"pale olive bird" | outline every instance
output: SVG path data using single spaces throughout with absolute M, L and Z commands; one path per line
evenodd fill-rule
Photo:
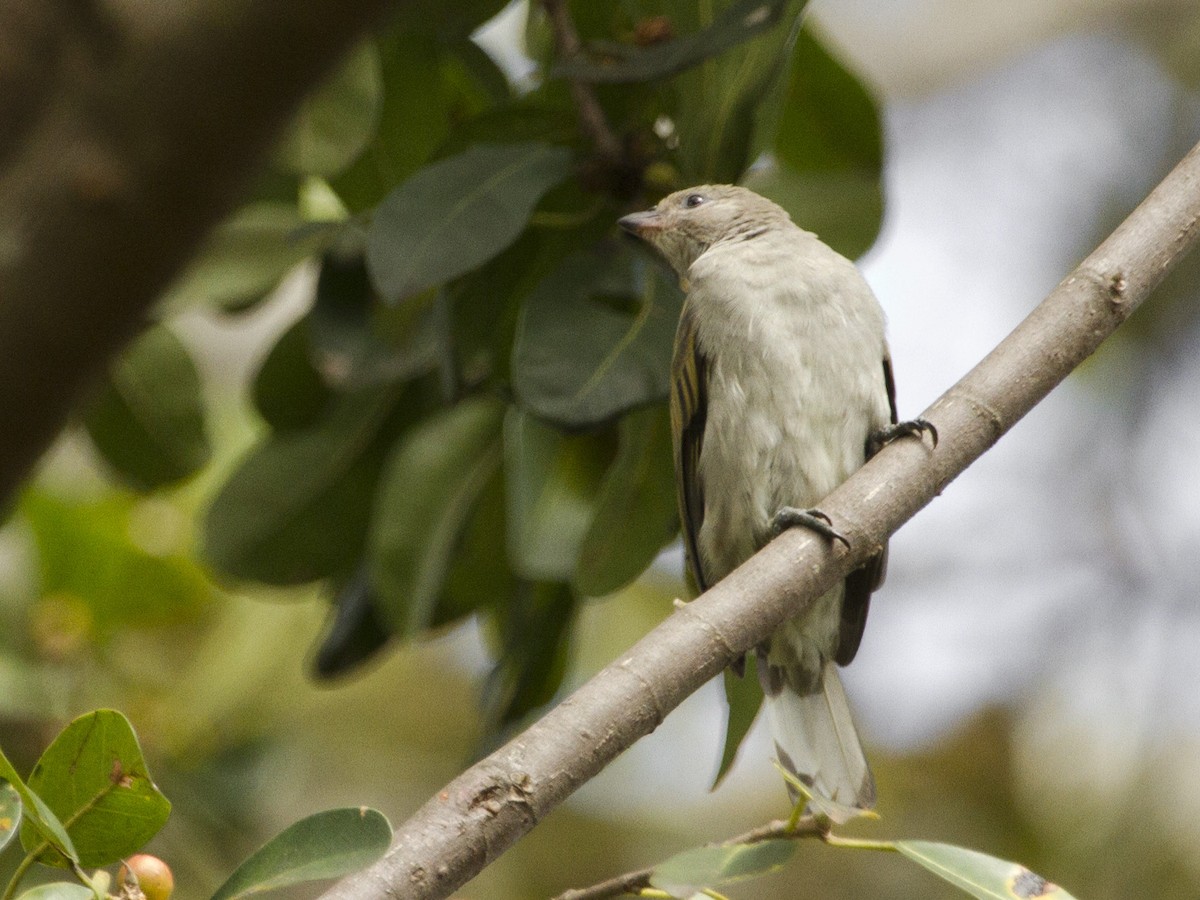
M 898 424 L 882 308 L 854 264 L 793 223 L 783 208 L 743 187 L 706 184 L 670 194 L 653 209 L 621 218 L 619 225 L 654 247 L 676 272 L 686 293 L 675 342 L 670 397 L 676 474 L 685 551 L 690 572 L 700 592 L 712 586 L 787 527 L 802 525 L 844 542 L 821 511 L 810 508 L 861 467 L 873 451 L 896 436 L 933 430 L 924 420 Z M 757 650 L 759 675 L 779 760 L 819 796 L 839 807 L 870 809 L 875 799 L 874 785 L 836 668 L 853 660 L 862 638 L 871 593 L 883 582 L 885 558 L 882 552 L 794 619 L 787 621 Z

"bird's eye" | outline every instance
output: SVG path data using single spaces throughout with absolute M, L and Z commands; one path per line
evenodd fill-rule
M 694 193 L 687 196 L 684 200 L 683 205 L 687 208 L 694 208 L 704 203 L 706 199 L 703 195 Z

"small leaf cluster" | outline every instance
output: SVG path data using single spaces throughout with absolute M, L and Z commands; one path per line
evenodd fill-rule
M 273 585 L 327 582 L 335 597 L 331 623 L 314 661 L 319 675 L 350 671 L 393 640 L 414 639 L 469 615 L 479 615 L 496 661 L 484 695 L 488 724 L 502 730 L 551 698 L 562 681 L 579 604 L 630 583 L 675 537 L 678 528 L 665 397 L 681 291 L 663 267 L 617 235 L 616 218 L 689 184 L 740 181 L 784 204 L 797 221 L 852 257 L 870 247 L 882 217 L 880 120 L 868 93 L 800 23 L 805 0 L 637 0 L 529 5 L 524 38 L 536 72 L 515 83 L 469 36 L 505 5 L 497 0 L 453 4 L 423 0 L 405 5 L 396 22 L 360 46 L 302 108 L 251 201 L 223 226 L 163 300 L 164 315 L 202 303 L 235 314 L 253 308 L 302 259 L 318 268 L 311 305 L 265 354 L 250 390 L 266 432 L 221 483 L 202 527 L 205 560 L 223 576 Z M 156 325 L 118 362 L 86 416 L 87 429 L 106 460 L 135 487 L 151 489 L 194 474 L 209 457 L 195 367 L 166 325 Z M 564 54 L 563 17 L 583 46 Z
M 115 710 L 100 709 L 76 718 L 58 735 L 40 757 L 28 778 L 24 780 L 0 750 L 0 852 L 18 836 L 24 856 L 0 897 L 21 900 L 167 900 L 172 884 L 169 869 L 158 859 L 133 856 L 165 825 L 172 806 L 151 779 L 137 738 L 128 720 Z M 244 862 L 213 897 L 230 900 L 307 881 L 337 877 L 370 864 L 385 852 L 391 840 L 391 827 L 381 813 L 368 809 L 338 809 L 315 814 L 287 828 Z M 34 864 L 71 871 L 77 881 L 55 881 L 17 893 L 21 881 Z M 90 874 L 84 871 L 127 861 L 116 881 L 103 868 Z M 155 884 L 138 885 L 137 872 L 153 871 Z

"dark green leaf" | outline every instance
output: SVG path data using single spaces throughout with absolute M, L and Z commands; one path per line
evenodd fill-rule
M 560 145 L 569 145 L 578 138 L 578 127 L 574 115 L 567 109 L 538 105 L 528 98 L 521 98 L 488 110 L 464 122 L 450 133 L 445 144 L 439 150 L 439 155 L 448 156 L 460 153 L 479 143 L 524 142 L 537 142 Z
M 754 653 L 747 653 L 745 659 L 743 675 L 739 676 L 731 669 L 726 669 L 723 675 L 723 684 L 727 707 L 727 715 L 722 756 L 714 782 L 714 787 L 719 784 L 731 768 L 742 743 L 750 730 L 763 702 L 763 695 L 756 672 L 756 659 Z
M 645 47 L 609 42 L 592 42 L 585 55 L 562 61 L 552 69 L 551 75 L 598 83 L 612 83 L 653 80 L 675 74 L 717 55 L 776 25 L 787 8 L 787 0 L 740 0 L 716 15 L 707 27 L 690 34 Z
M 376 133 L 354 163 L 331 181 L 331 185 L 349 209 L 356 213 L 374 206 L 397 184 L 417 170 L 443 141 L 450 131 L 451 101 L 443 84 L 440 63 L 441 51 L 431 39 L 393 28 L 391 33 L 380 39 L 378 49 L 384 92 Z
M 64 729 L 42 755 L 29 778 L 29 785 L 67 826 L 82 866 L 100 866 L 111 864 L 139 850 L 165 823 L 172 807 L 150 779 L 138 741 L 128 721 L 118 711 L 101 709 L 79 717 Z M 29 825 L 22 828 L 22 843 L 28 852 L 36 848 L 42 840 Z M 40 860 L 58 866 L 65 862 L 56 852 Z
M 851 73 L 806 29 L 801 29 L 795 44 L 789 83 L 779 120 L 774 150 L 780 160 L 799 172 L 818 171 L 866 171 L 878 175 L 884 157 L 879 113 L 875 101 L 860 81 Z
M 435 627 L 450 623 L 481 608 L 489 606 L 499 608 L 507 604 L 517 589 L 517 582 L 509 567 L 506 551 L 504 478 L 499 472 L 484 489 L 452 560 L 431 624 Z
M 299 174 L 330 177 L 343 170 L 361 153 L 376 131 L 383 100 L 383 78 L 377 49 L 373 43 L 366 43 L 355 49 L 329 79 L 304 101 L 282 142 L 278 155 L 284 166 Z
M 995 858 L 979 852 L 947 844 L 923 841 L 897 841 L 894 845 L 899 852 L 941 878 L 980 900 L 1073 900 L 1070 894 L 1020 865 Z
M 464 81 L 469 83 L 462 85 L 466 94 L 478 90 L 484 93 L 489 101 L 495 103 L 505 102 L 512 96 L 512 90 L 506 75 L 489 54 L 471 39 L 467 38 L 454 43 L 450 59 L 455 60 L 448 73 L 451 82 Z M 515 136 L 509 135 L 507 140 L 513 140 Z
M 375 286 L 386 301 L 396 302 L 467 272 L 500 252 L 519 236 L 540 196 L 570 173 L 571 155 L 566 149 L 538 143 L 500 145 L 478 145 L 458 155 L 429 165 L 391 192 L 377 210 L 368 239 L 367 260 Z
M 514 408 L 509 410 L 504 427 L 504 457 L 506 481 L 508 554 L 514 573 L 529 580 L 567 581 L 573 577 L 578 564 L 581 545 L 592 520 L 597 495 L 604 472 L 612 458 L 611 444 L 601 435 L 568 435 Z
M 53 811 L 40 796 L 25 783 L 5 755 L 0 750 L 0 777 L 19 795 L 24 813 L 20 828 L 24 845 L 26 834 L 36 833 L 38 844 L 45 842 L 58 851 L 63 857 L 74 860 L 78 858 L 75 848 L 68 833 Z M 12 827 L 16 827 L 18 823 L 14 822 Z
M 772 97 L 786 71 L 797 23 L 807 0 L 787 0 L 776 24 L 735 48 L 684 73 L 674 82 L 679 100 L 675 123 L 679 143 L 678 162 L 684 183 L 737 182 L 755 154 L 754 142 L 761 115 L 773 113 Z M 701 19 L 707 25 L 713 21 L 712 15 L 706 13 Z
M 799 174 L 776 162 L 752 171 L 742 180 L 742 184 L 774 201 L 784 208 L 798 225 L 817 234 L 821 239 L 849 258 L 857 258 L 870 248 L 878 234 L 883 212 L 882 187 L 878 175 L 865 172 L 819 173 Z
M 490 675 L 484 694 L 485 711 L 492 728 L 501 729 L 517 721 L 526 714 L 550 702 L 561 684 L 567 665 L 570 631 L 577 603 L 568 585 L 554 582 L 527 582 L 518 586 L 511 597 L 496 610 L 502 634 L 502 652 L 496 667 Z
M 176 509 L 152 503 L 139 503 L 131 496 L 116 494 L 93 500 L 69 500 L 32 488 L 23 495 L 20 508 L 33 533 L 37 548 L 42 601 L 84 609 L 85 626 L 104 638 L 119 628 L 141 628 L 186 621 L 194 617 L 212 601 L 213 589 L 206 575 L 190 556 L 185 527 Z
M 876 104 L 861 83 L 804 29 L 796 42 L 787 93 L 777 124 L 771 164 L 750 172 L 743 183 L 784 206 L 799 225 L 818 234 L 829 244 L 851 258 L 865 252 L 877 236 L 882 216 L 882 131 Z
M 775 838 L 757 843 L 695 848 L 676 855 L 655 867 L 650 879 L 651 885 L 665 891 L 675 897 L 685 900 L 706 889 L 715 889 L 728 884 L 777 871 L 791 858 L 795 850 L 795 841 Z
M 369 542 L 371 580 L 379 593 L 381 608 L 394 633 L 403 637 L 414 636 L 431 625 L 446 575 L 469 519 L 488 483 L 499 469 L 501 461 L 500 429 L 505 405 L 491 398 L 479 397 L 465 400 L 407 431 L 385 464 Z
M 671 432 L 669 418 L 663 406 L 653 406 L 632 412 L 620 422 L 618 454 L 606 475 L 598 496 L 595 513 L 583 540 L 575 580 L 576 587 L 583 596 L 602 596 L 621 588 L 639 575 L 677 534 L 679 526 L 674 482 Z
M 376 438 L 397 402 L 396 391 L 377 390 L 344 397 L 324 421 L 313 428 L 274 435 L 259 444 L 232 474 L 210 507 L 205 522 L 205 552 L 215 566 L 233 576 L 278 584 L 297 584 L 352 570 L 361 555 L 382 456 Z
M 335 878 L 362 869 L 382 857 L 390 843 L 392 831 L 387 819 L 379 811 L 361 807 L 329 810 L 312 815 L 290 826 L 249 857 L 213 895 L 212 900 L 234 900 L 310 881 Z
M 315 250 L 323 238 L 319 233 L 299 231 L 304 222 L 294 204 L 260 202 L 241 208 L 211 234 L 197 258 L 168 290 L 161 302 L 170 312 L 193 306 L 213 306 L 234 310 L 241 309 L 261 299 L 275 287 L 286 273 Z
M 594 242 L 611 229 L 611 217 L 598 210 L 596 214 L 569 227 L 550 227 L 530 226 L 515 243 L 487 263 L 456 281 L 449 289 L 455 353 L 459 360 L 464 381 L 471 383 L 493 373 L 500 381 L 508 378 L 521 301 L 544 278 L 554 271 L 566 256 Z
M 20 894 L 16 900 L 95 900 L 95 894 L 91 889 L 80 884 L 69 882 L 56 882 L 37 886 Z
M 450 4 L 443 0 L 414 0 L 406 8 L 400 28 L 431 36 L 448 43 L 461 41 L 503 9 L 508 0 L 463 0 Z
M 20 824 L 22 807 L 19 792 L 6 780 L 0 779 L 0 850 L 9 843 L 17 831 Z
M 333 395 L 314 366 L 309 335 L 310 320 L 306 317 L 296 322 L 282 334 L 262 364 L 252 385 L 253 399 L 258 412 L 273 429 L 284 431 L 303 428 L 313 425 L 331 403 Z
M 513 353 L 513 384 L 523 406 L 546 418 L 574 428 L 607 421 L 634 407 L 664 398 L 668 390 L 670 360 L 682 294 L 657 267 L 639 255 L 622 253 L 609 261 L 582 254 L 570 257 L 526 298 Z
M 324 255 L 316 292 L 316 301 L 309 320 L 309 331 L 316 363 L 328 382 L 342 389 L 355 389 L 406 380 L 436 367 L 449 354 L 445 303 L 433 291 L 398 307 L 388 307 L 381 304 L 371 286 L 365 262 L 361 255 L 331 252 Z
M 212 452 L 206 433 L 201 382 L 193 360 L 180 340 L 165 326 L 152 326 L 128 347 L 109 372 L 98 396 L 85 413 L 84 421 L 90 437 L 109 464 L 135 487 L 147 491 L 189 477 L 208 462 Z
M 374 588 L 369 579 L 365 563 L 351 578 L 339 587 L 334 599 L 329 621 L 321 638 L 313 664 L 314 673 L 318 679 L 330 679 L 352 672 L 374 657 L 389 641 L 391 633 L 382 619 Z

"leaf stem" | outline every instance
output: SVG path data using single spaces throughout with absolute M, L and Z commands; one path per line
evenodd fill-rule
M 840 837 L 828 832 L 819 835 L 827 845 L 845 848 L 891 852 L 897 852 L 897 848 L 894 842 L 888 841 L 879 841 Z
M 3 894 L 0 898 L 0 900 L 9 900 L 13 897 L 20 882 L 28 870 L 35 860 L 38 853 L 42 852 L 42 848 L 49 845 L 43 842 L 43 845 L 27 853 L 18 865 Z

